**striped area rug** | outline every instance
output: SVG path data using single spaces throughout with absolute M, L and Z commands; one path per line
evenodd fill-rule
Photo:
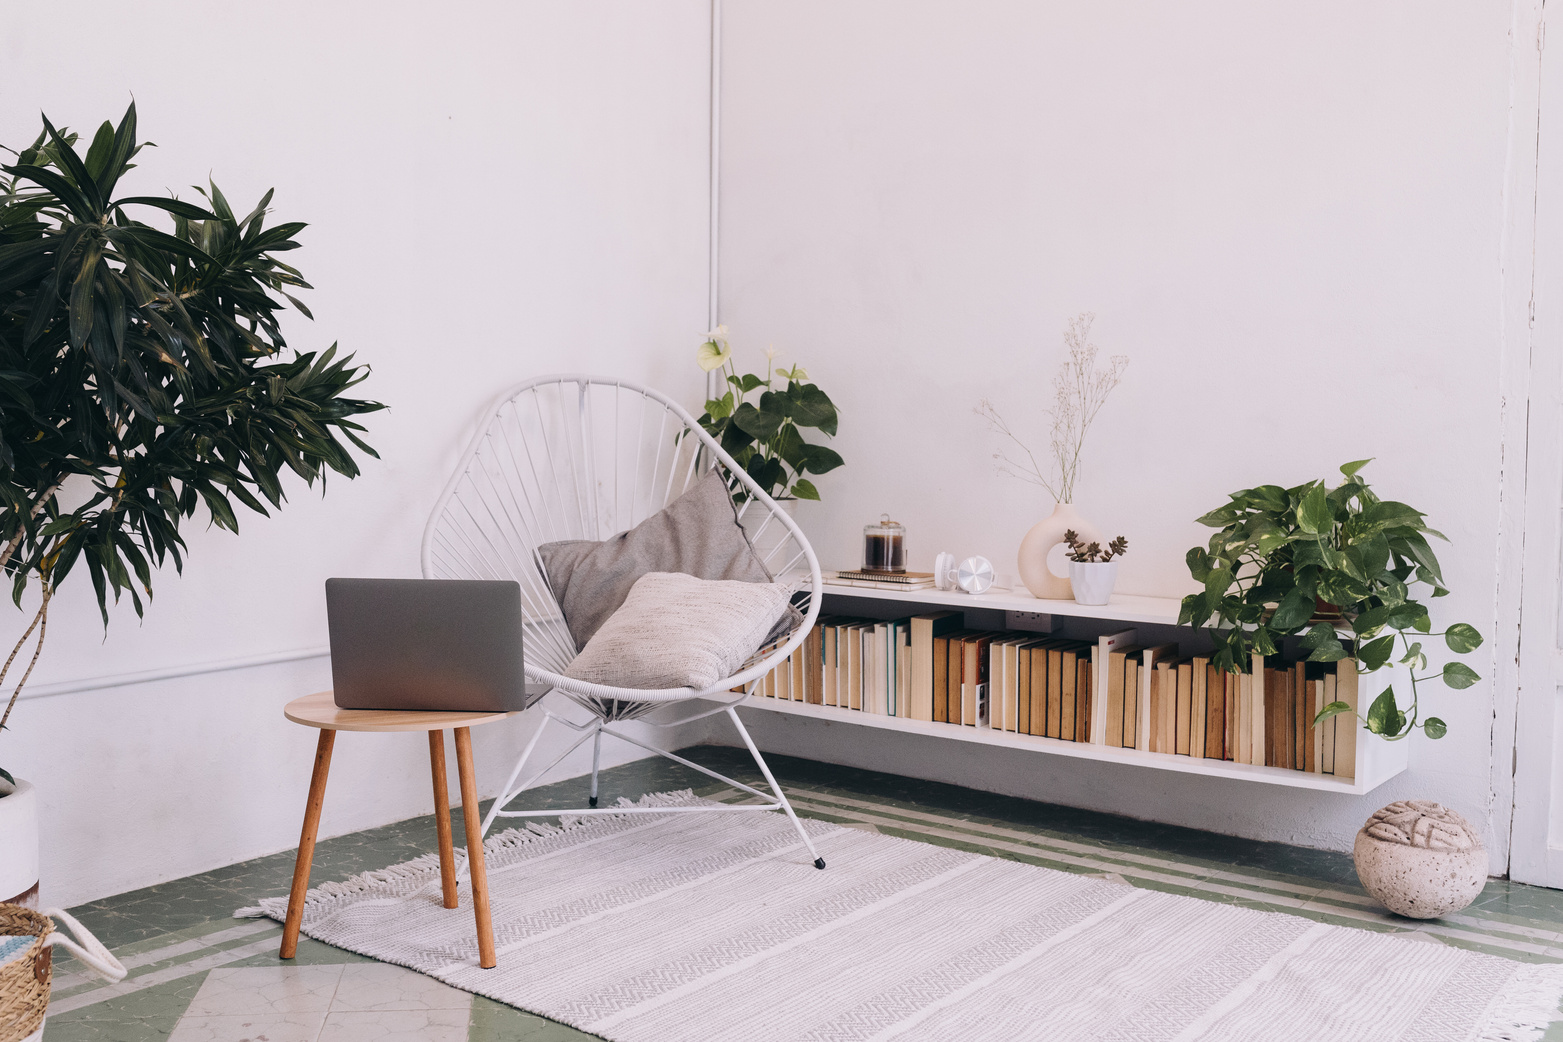
M 437 862 L 430 856 L 310 891 L 303 931 L 326 943 L 413 968 L 463 989 L 623 1042 L 810 1040 L 1294 1040 L 1514 1040 L 1538 1037 L 1563 997 L 1563 965 L 1518 963 L 1492 955 L 1191 897 L 813 820 L 805 822 L 830 867 L 818 872 L 786 819 L 777 814 L 613 816 L 505 832 L 486 843 L 499 956 L 498 969 L 479 970 L 466 887 L 459 911 L 441 908 Z M 651 805 L 687 804 L 697 798 L 687 792 L 646 797 Z M 240 913 L 284 917 L 284 897 Z

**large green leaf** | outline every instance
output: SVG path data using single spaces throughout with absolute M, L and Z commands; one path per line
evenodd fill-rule
M 1312 535 L 1328 532 L 1333 527 L 1334 519 L 1323 484 L 1319 483 L 1312 486 L 1304 496 L 1297 510 L 1297 526 L 1302 532 Z
M 215 215 L 205 208 L 178 199 L 143 196 L 131 196 L 114 201 L 116 207 L 135 205 L 151 206 L 192 220 L 216 220 Z
M 1445 634 L 1447 646 L 1453 651 L 1460 654 L 1467 654 L 1479 648 L 1483 642 L 1482 636 L 1474 627 L 1464 623 L 1456 623 L 1448 628 Z
M 1368 458 L 1351 462 L 1340 467 L 1340 472 L 1348 478 L 1355 477 L 1358 472 L 1368 463 L 1372 462 L 1372 458 Z
M 1367 728 L 1372 733 L 1388 737 L 1398 737 L 1405 729 L 1407 719 L 1405 714 L 1398 708 L 1392 687 L 1388 687 L 1372 702 L 1367 715 Z
M 838 415 L 834 404 L 824 391 L 814 384 L 801 384 L 794 382 L 788 387 L 787 396 L 791 404 L 791 415 L 800 426 L 816 428 L 833 437 L 837 432 Z
M 840 455 L 830 448 L 817 445 L 808 445 L 805 449 L 805 461 L 802 469 L 817 475 L 827 473 L 843 465 L 844 461 Z
M 1480 680 L 1480 676 L 1468 666 L 1463 663 L 1455 661 L 1445 664 L 1442 673 L 1443 680 L 1450 688 L 1461 689 L 1468 688 Z
M 1359 658 L 1366 670 L 1370 672 L 1375 671 L 1385 665 L 1393 653 L 1396 636 L 1390 634 L 1370 641 L 1359 649 Z
M 1313 614 L 1316 607 L 1315 597 L 1300 589 L 1294 588 L 1281 599 L 1270 622 L 1271 627 L 1280 633 L 1291 633 L 1305 624 Z
M 732 417 L 732 424 L 751 437 L 763 441 L 775 435 L 780 427 L 784 417 L 776 413 L 764 413 L 748 402 L 739 405 Z

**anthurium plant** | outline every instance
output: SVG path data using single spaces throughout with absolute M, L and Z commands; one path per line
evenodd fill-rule
M 1341 466 L 1344 481 L 1331 489 L 1322 479 L 1292 488 L 1267 485 L 1230 494 L 1228 503 L 1197 520 L 1216 530 L 1206 546 L 1189 549 L 1186 559 L 1191 575 L 1205 588 L 1181 601 L 1180 624 L 1206 627 L 1215 645 L 1212 661 L 1225 671 L 1242 672 L 1253 654 L 1277 654 L 1283 637 L 1299 635 L 1310 662 L 1330 662 L 1353 657 L 1361 674 L 1373 674 L 1393 661 L 1408 667 L 1410 703 L 1402 708 L 1393 684 L 1387 684 L 1369 706 L 1364 722 L 1369 731 L 1391 739 L 1403 738 L 1419 727 L 1431 738 L 1441 738 L 1448 730 L 1442 718 L 1421 716 L 1419 685 L 1433 680 L 1463 690 L 1481 679 L 1466 663 L 1454 659 L 1430 670 L 1428 653 L 1437 637 L 1454 655 L 1469 655 L 1484 639 L 1471 624 L 1457 623 L 1435 633 L 1429 608 L 1420 598 L 1436 599 L 1449 593 L 1428 537 L 1446 538 L 1425 524 L 1423 513 L 1403 503 L 1380 499 L 1359 475 L 1369 459 Z M 1353 710 L 1344 701 L 1325 705 L 1316 721 Z
M 707 401 L 699 423 L 772 498 L 819 500 L 818 488 L 804 475 L 821 475 L 842 466 L 843 460 L 833 449 L 805 441 L 803 430 L 812 429 L 833 437 L 837 431 L 838 417 L 835 405 L 822 389 L 810 381 L 801 365 L 788 369 L 774 367 L 775 351 L 768 349 L 766 375 L 737 374 L 725 325 L 708 332 L 696 355 L 701 369 L 720 376 L 722 393 Z
M 33 144 L 15 151 L 0 180 L 0 560 L 18 606 L 31 581 L 41 588 L 41 605 L 0 673 L 2 679 L 36 632 L 36 647 L 0 718 L 2 728 L 42 649 L 51 595 L 70 574 L 87 571 L 107 626 L 109 597 L 128 593 L 139 616 L 155 570 L 168 558 L 182 571 L 181 524 L 203 505 L 216 527 L 238 531 L 235 503 L 262 514 L 283 504 L 285 470 L 312 485 L 330 470 L 350 478 L 359 473 L 351 448 L 375 455 L 352 418 L 384 406 L 344 395 L 369 374 L 335 349 L 295 353 L 284 340 L 280 320 L 290 304 L 308 318 L 309 310 L 291 294 L 309 288 L 298 270 L 278 258 L 298 246 L 299 221 L 267 225 L 270 190 L 246 216 L 237 216 L 215 184 L 200 192 L 203 202 L 117 193 L 141 147 L 133 103 L 116 126 L 105 121 L 80 155 L 76 135 L 45 120 Z M 69 507 L 58 495 L 72 481 Z

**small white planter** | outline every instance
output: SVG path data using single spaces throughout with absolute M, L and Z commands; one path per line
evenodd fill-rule
M 1070 582 L 1075 602 L 1084 605 L 1108 605 L 1115 584 L 1119 562 L 1114 560 L 1107 562 L 1084 563 L 1069 561 Z
M 0 797 L 0 902 L 20 904 L 30 908 L 38 907 L 39 857 L 38 804 L 36 790 L 27 780 L 17 779 L 17 789 L 9 795 Z

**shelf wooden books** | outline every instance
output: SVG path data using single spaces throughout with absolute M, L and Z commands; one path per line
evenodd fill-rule
M 1365 792 L 1406 768 L 1404 749 L 1373 736 L 1345 714 L 1313 726 L 1318 710 L 1337 699 L 1356 706 L 1358 673 L 1352 660 L 1318 665 L 1282 658 L 1256 659 L 1244 673 L 1230 674 L 1214 669 L 1205 655 L 1178 654 L 1178 643 L 1151 639 L 1142 644 L 1137 628 L 1102 634 L 1094 640 L 1048 633 L 968 627 L 965 612 L 950 609 L 886 618 L 823 614 L 799 652 L 758 685 L 751 706 L 971 741 L 1327 790 Z M 1032 600 L 1034 614 L 1045 614 L 1053 602 Z M 885 599 L 890 610 L 908 599 L 903 595 Z M 1145 631 L 1153 639 L 1163 622 Z M 1069 601 L 1070 615 L 1084 615 Z

